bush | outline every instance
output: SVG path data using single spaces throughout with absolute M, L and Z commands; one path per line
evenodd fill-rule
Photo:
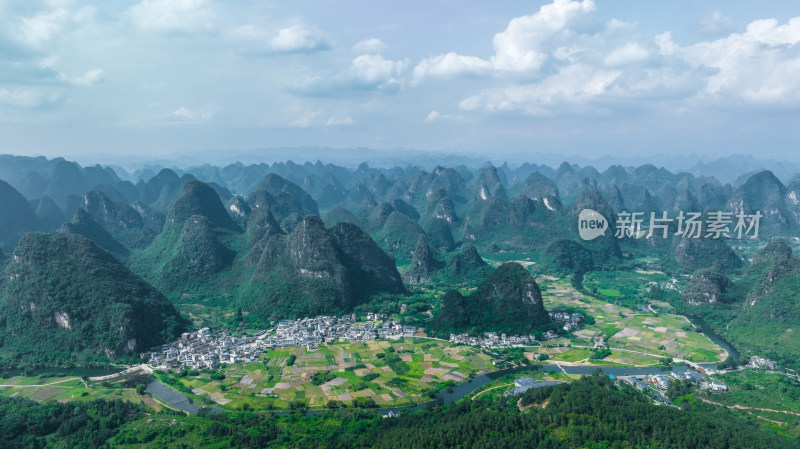
M 386 382 L 386 385 L 391 387 L 398 388 L 402 388 L 408 381 L 409 380 L 403 378 L 397 377 L 396 377 Z
M 322 371 L 314 373 L 311 377 L 311 383 L 316 386 L 322 385 L 323 383 L 327 382 L 336 378 L 336 375 L 328 371 Z
M 379 377 L 379 374 L 375 373 L 370 373 L 362 377 L 363 380 L 368 382 L 373 380 Z

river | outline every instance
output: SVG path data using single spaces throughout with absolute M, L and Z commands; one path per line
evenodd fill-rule
M 739 364 L 740 354 L 731 344 L 715 333 L 709 324 L 701 318 L 692 315 L 686 314 L 686 318 L 690 320 L 691 323 L 699 327 L 704 335 L 705 335 L 713 342 L 721 347 L 728 352 L 729 356 L 726 362 L 731 362 L 734 364 Z

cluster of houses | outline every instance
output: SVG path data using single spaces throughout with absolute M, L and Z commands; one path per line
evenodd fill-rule
M 251 361 L 267 349 L 263 339 L 249 336 L 237 337 L 232 336 L 226 332 L 212 333 L 209 328 L 204 328 L 197 331 L 183 334 L 179 340 L 153 348 L 150 351 L 139 355 L 153 368 L 170 368 L 185 367 L 195 369 L 216 368 L 222 363 L 233 363 Z
M 584 320 L 584 316 L 578 313 L 560 312 L 549 312 L 549 316 L 552 321 L 560 324 L 565 332 L 570 332 L 574 330 L 577 330 L 583 326 Z
M 662 404 L 674 407 L 676 406 L 659 391 L 649 389 L 646 383 L 641 378 L 632 376 L 623 379 L 642 392 L 649 392 L 654 397 L 657 404 Z M 653 376 L 652 382 L 661 387 L 661 380 L 666 381 L 668 386 L 668 379 L 664 376 Z M 664 386 L 663 390 L 667 390 Z M 662 379 L 655 379 L 657 378 L 664 378 Z
M 493 332 L 487 332 L 480 336 L 465 334 L 455 334 L 451 333 L 449 339 L 450 343 L 459 343 L 474 346 L 480 346 L 486 348 L 508 347 L 519 346 L 524 346 L 537 341 L 535 335 L 515 335 L 509 336 L 504 333 L 500 334 Z
M 633 376 L 625 377 L 623 380 L 639 390 L 651 392 L 658 402 L 668 405 L 672 405 L 658 390 L 663 391 L 667 390 L 672 380 L 687 380 L 696 385 L 700 385 L 704 381 L 704 377 L 702 373 L 690 370 L 688 371 L 672 371 L 669 375 L 637 376 Z M 715 391 L 727 391 L 728 387 L 724 382 L 708 378 L 702 387 Z M 649 390 L 648 383 L 657 389 L 655 390 Z
M 255 360 L 261 354 L 273 348 L 303 346 L 310 350 L 324 343 L 330 343 L 337 340 L 354 342 L 407 337 L 413 337 L 416 332 L 415 326 L 405 326 L 393 321 L 386 321 L 386 315 L 374 313 L 368 313 L 366 322 L 357 322 L 356 314 L 339 317 L 325 316 L 281 321 L 274 329 L 274 336 L 268 331 L 262 331 L 253 336 L 235 337 L 224 331 L 212 333 L 208 327 L 197 331 L 183 334 L 179 340 L 153 348 L 148 352 L 139 355 L 155 368 L 172 368 L 185 367 L 195 369 L 216 368 L 221 364 L 247 363 Z
M 140 355 L 153 368 L 168 368 L 215 369 L 221 364 L 247 363 L 255 360 L 261 354 L 273 348 L 303 346 L 310 350 L 335 341 L 357 342 L 414 337 L 417 331 L 415 327 L 388 320 L 386 315 L 369 312 L 365 322 L 360 322 L 355 314 L 340 316 L 319 316 L 279 322 L 274 328 L 274 332 L 262 331 L 253 336 L 236 337 L 224 331 L 214 332 L 207 328 L 183 334 L 179 340 L 156 347 Z M 487 347 L 499 347 L 522 346 L 537 341 L 534 335 L 513 335 L 486 333 L 481 338 L 465 334 L 449 336 L 451 342 Z M 567 331 L 577 328 L 583 321 L 582 315 L 576 313 L 550 312 L 550 317 Z M 547 331 L 544 335 L 545 340 L 558 337 L 557 332 Z
M 450 334 L 449 341 L 453 343 L 460 343 L 487 348 L 496 348 L 522 346 L 526 346 L 538 341 L 535 335 L 508 335 L 504 333 L 498 335 L 496 332 L 486 332 L 482 335 L 458 334 Z M 559 312 L 549 312 L 551 320 L 561 325 L 563 329 L 567 332 L 580 328 L 583 324 L 584 318 L 581 314 L 577 313 Z M 554 331 L 548 330 L 542 336 L 541 340 L 544 341 L 556 338 L 560 335 Z
M 337 340 L 354 342 L 407 337 L 413 337 L 417 330 L 414 326 L 403 325 L 393 321 L 388 321 L 386 315 L 377 313 L 367 313 L 367 322 L 358 322 L 355 314 L 340 317 L 330 316 L 320 316 L 280 322 L 276 328 L 276 337 L 270 337 L 269 342 L 274 347 L 305 345 L 310 349 L 322 343 L 330 343 Z
M 767 370 L 777 370 L 778 366 L 777 362 L 758 356 L 751 356 L 749 360 L 749 364 L 750 366 Z

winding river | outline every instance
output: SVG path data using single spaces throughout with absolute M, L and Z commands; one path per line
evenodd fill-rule
M 729 356 L 726 362 L 732 362 L 735 364 L 739 364 L 740 354 L 731 344 L 715 333 L 709 324 L 701 318 L 692 315 L 686 314 L 686 318 L 690 320 L 691 323 L 699 327 L 704 335 L 708 337 L 713 342 L 721 347 L 728 352 Z

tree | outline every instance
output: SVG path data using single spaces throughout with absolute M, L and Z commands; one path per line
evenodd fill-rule
M 137 394 L 142 395 L 144 395 L 146 392 L 146 385 L 142 383 L 140 383 L 136 385 L 136 390 Z

